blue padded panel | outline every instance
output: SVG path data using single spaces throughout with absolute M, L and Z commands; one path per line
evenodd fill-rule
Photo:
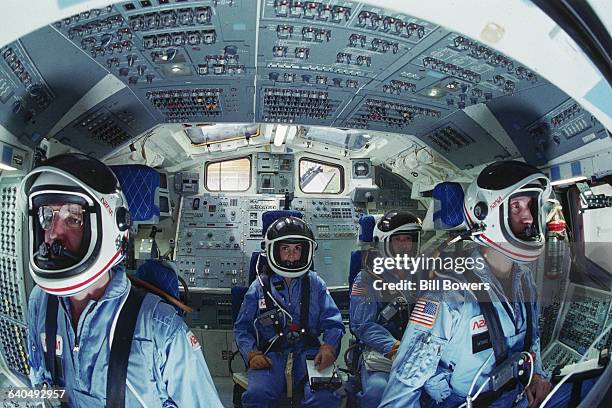
M 127 200 L 133 221 L 146 221 L 154 219 L 159 219 L 160 212 L 159 208 L 155 205 L 155 193 L 160 185 L 160 175 L 156 170 L 150 167 L 142 165 L 122 165 L 118 166 L 111 166 L 111 168 L 116 175 Z
M 433 219 L 435 228 L 443 230 L 455 227 L 463 223 L 464 219 L 463 211 L 464 195 L 463 188 L 459 183 L 451 182 L 443 182 L 436 185 L 433 191 L 432 195 L 434 199 L 434 210 Z
M 360 228 L 359 241 L 366 242 L 373 242 L 373 233 L 376 222 L 374 217 L 370 215 L 362 215 L 359 220 Z
M 348 280 L 349 288 L 349 292 L 351 289 L 354 281 L 357 275 L 361 269 L 362 263 L 362 250 L 355 250 L 357 251 L 352 251 L 350 260 L 349 275 Z
M 236 321 L 243 301 L 245 295 L 249 287 L 231 287 L 231 292 L 232 317 L 234 322 Z
M 140 266 L 135 274 L 136 277 L 145 281 L 162 290 L 177 299 L 179 299 L 179 283 L 176 271 L 175 270 L 168 261 L 163 261 L 150 259 Z
M 581 176 L 582 174 L 581 164 L 580 161 L 575 161 L 571 163 L 571 169 L 572 177 L 574 177 Z
M 262 230 L 264 234 L 272 223 L 278 219 L 282 217 L 294 217 L 302 219 L 303 217 L 303 213 L 299 211 L 293 210 L 275 210 L 271 211 L 267 211 L 262 214 Z
M 551 181 L 556 181 L 561 179 L 560 167 L 558 166 L 554 166 L 550 168 L 550 177 Z

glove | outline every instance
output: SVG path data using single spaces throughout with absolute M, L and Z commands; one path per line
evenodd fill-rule
M 248 353 L 248 365 L 250 369 L 264 369 L 272 367 L 272 361 L 269 357 L 264 355 L 261 351 L 257 351 Z
M 319 351 L 315 357 L 314 362 L 318 370 L 322 370 L 330 366 L 334 362 L 336 357 L 335 354 L 335 347 L 331 345 L 325 344 L 321 344 Z
M 400 345 L 400 341 L 396 340 L 391 349 L 385 356 L 386 357 L 393 361 L 396 355 Z

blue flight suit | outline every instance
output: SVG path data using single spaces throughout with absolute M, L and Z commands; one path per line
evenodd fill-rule
M 274 274 L 269 278 L 271 292 L 278 303 L 289 312 L 295 323 L 300 323 L 300 306 L 302 279 L 310 279 L 309 330 L 311 335 L 317 338 L 323 333 L 322 343 L 339 347 L 344 328 L 340 312 L 328 291 L 324 282 L 315 272 L 310 271 L 301 278 L 292 280 L 288 288 L 282 276 Z M 318 353 L 318 347 L 307 347 L 302 339 L 293 344 L 284 343 L 278 351 L 270 351 L 266 354 L 272 361 L 272 368 L 260 370 L 248 369 L 248 388 L 242 396 L 243 407 L 275 407 L 285 388 L 285 368 L 289 352 L 293 352 L 293 377 L 295 390 L 306 376 L 306 355 L 313 356 Z M 257 336 L 261 344 L 272 339 L 277 334 L 273 326 L 263 326 L 257 318 L 265 309 L 264 291 L 258 278 L 250 286 L 244 298 L 234 329 L 237 346 L 245 361 L 248 361 L 248 353 L 258 351 Z M 340 406 L 340 396 L 329 390 L 312 391 L 307 382 L 304 386 L 302 406 L 331 408 Z
M 490 344 L 482 349 L 482 343 L 472 341 L 482 337 L 489 328 L 483 322 L 482 310 L 470 290 L 425 292 L 419 300 L 421 304 L 420 312 L 413 311 L 392 368 L 390 377 L 380 407 L 418 407 L 422 389 L 426 381 L 437 374 L 447 376 L 444 384 L 451 393 L 440 406 L 457 406 L 465 402 L 472 381 L 481 367 L 492 354 L 493 350 Z M 536 293 L 530 270 L 524 266 L 515 263 L 512 270 L 512 290 L 514 302 L 509 301 L 504 294 L 500 283 L 483 259 L 484 268 L 472 270 L 483 282 L 489 283 L 491 288 L 488 292 L 499 317 L 509 353 L 523 351 L 523 342 L 527 328 L 526 313 L 522 285 L 529 285 L 527 292 L 532 299 L 534 329 L 531 350 L 535 355 L 534 373 L 546 377 L 542 368 L 535 302 Z M 522 387 L 518 386 L 514 389 L 505 392 L 490 407 L 510 407 Z M 486 364 L 476 383 L 472 395 L 478 390 L 496 365 L 493 356 Z M 458 281 L 465 281 L 462 276 L 451 272 L 449 276 Z M 528 399 L 524 396 L 517 406 L 526 407 Z M 478 248 L 470 256 L 475 259 L 482 256 Z
M 389 302 L 384 302 L 380 292 L 372 288 L 372 279 L 368 276 L 366 271 L 362 270 L 357 274 L 351 290 L 350 305 L 350 320 L 351 330 L 360 341 L 365 344 L 368 350 L 373 350 L 384 356 L 391 351 L 392 347 L 403 332 L 403 327 L 398 326 L 398 318 L 388 321 L 380 320 L 379 315 Z M 357 396 L 362 407 L 377 407 L 380 402 L 389 377 L 389 371 L 371 370 L 367 369 L 362 361 L 360 370 L 362 391 Z M 407 324 L 407 316 L 404 323 Z
M 173 306 L 163 302 L 158 296 L 149 293 L 145 296 L 135 328 L 127 372 L 126 407 L 222 407 L 199 344 Z M 129 293 L 130 283 L 122 266 L 112 269 L 113 276 L 101 298 L 96 301 L 91 299 L 79 319 L 75 334 L 72 323 L 69 298 L 59 297 L 57 324 L 57 344 L 56 355 L 60 355 L 63 372 L 62 384 L 67 388 L 66 392 L 70 406 L 89 407 L 105 407 L 108 360 L 110 351 L 109 337 L 120 306 Z M 47 294 L 36 285 L 30 296 L 28 336 L 30 379 L 33 386 L 46 382 L 51 383 L 51 374 L 45 367 L 45 330 Z

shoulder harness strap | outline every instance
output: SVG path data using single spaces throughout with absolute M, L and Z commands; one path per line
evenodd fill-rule
M 114 337 L 109 356 L 109 364 L 107 374 L 106 399 L 106 407 L 121 408 L 125 407 L 125 397 L 127 377 L 127 371 L 133 336 L 139 313 L 146 293 L 132 286 L 130 289 L 127 299 L 120 312 L 114 332 Z
M 307 272 L 302 279 L 301 291 L 300 296 L 300 324 L 304 334 L 307 335 L 309 334 L 309 316 L 310 294 L 310 274 Z
M 60 386 L 59 380 L 61 375 L 61 361 L 56 354 L 57 321 L 58 315 L 58 305 L 59 301 L 56 295 L 48 295 L 47 297 L 45 321 L 45 344 L 46 348 L 45 357 L 45 365 L 51 374 L 52 386 Z
M 309 272 L 302 277 L 302 283 L 300 297 L 300 315 L 301 337 L 303 340 L 306 347 L 319 347 L 320 345 L 318 338 L 310 334 L 309 327 L 310 298 L 311 288 L 311 276 Z
M 522 288 L 525 308 L 526 312 L 526 330 L 524 340 L 524 351 L 529 352 L 531 351 L 534 333 L 533 318 L 534 309 L 532 301 L 533 300 L 531 288 L 527 279 L 525 278 L 523 281 Z
M 487 324 L 495 357 L 496 366 L 498 366 L 506 360 L 508 356 L 508 352 L 504 334 L 499 316 L 495 308 L 489 293 L 486 291 L 475 291 L 474 293 L 477 298 L 481 311 Z M 469 281 L 473 282 L 480 279 L 471 271 L 466 271 L 465 276 Z

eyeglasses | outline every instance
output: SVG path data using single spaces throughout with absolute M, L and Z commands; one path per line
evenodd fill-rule
M 39 223 L 46 232 L 51 229 L 55 218 L 55 214 L 59 214 L 59 221 L 63 223 L 65 227 L 73 229 L 78 229 L 82 228 L 83 222 L 83 215 L 85 211 L 79 204 L 64 204 L 57 210 L 50 206 L 42 206 L 38 209 Z

